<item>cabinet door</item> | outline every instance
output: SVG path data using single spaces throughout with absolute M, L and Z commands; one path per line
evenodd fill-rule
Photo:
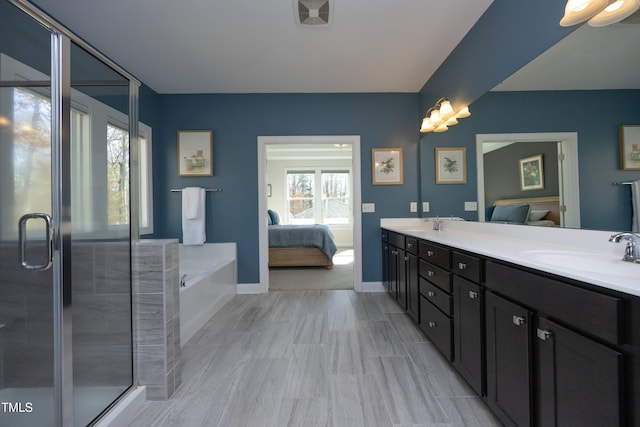
M 454 299 L 454 366 L 463 377 L 479 395 L 483 395 L 483 351 L 482 344 L 483 330 L 482 303 L 483 295 L 480 286 L 460 277 L 453 275 Z
M 396 247 L 389 245 L 389 251 L 388 274 L 388 287 L 387 289 L 391 297 L 395 300 L 397 297 L 397 282 L 398 260 L 398 251 Z
M 611 427 L 624 425 L 621 412 L 621 405 L 623 369 L 623 354 L 563 327 L 547 319 L 541 318 L 536 333 L 536 346 L 538 353 L 537 377 L 538 425 L 545 426 L 606 426 Z
M 407 314 L 417 323 L 419 323 L 419 283 L 418 260 L 417 256 L 407 252 L 405 257 L 406 261 L 406 275 L 407 299 Z
M 402 249 L 398 248 L 397 251 L 397 300 L 401 307 L 406 310 L 407 308 L 407 289 L 406 276 L 407 278 L 406 269 L 407 262 L 406 259 L 406 252 Z
M 524 308 L 487 291 L 485 295 L 486 308 L 485 312 L 486 320 L 486 368 L 487 402 L 494 412 L 505 425 L 522 426 L 531 426 L 532 393 L 531 382 L 531 313 Z
M 382 244 L 382 279 L 383 285 L 388 292 L 390 290 L 389 277 L 389 271 L 390 251 L 390 247 L 387 241 L 383 239 Z

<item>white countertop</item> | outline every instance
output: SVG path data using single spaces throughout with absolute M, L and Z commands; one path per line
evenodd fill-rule
M 614 232 L 562 229 L 556 228 L 444 220 L 442 230 L 438 231 L 433 230 L 433 221 L 418 218 L 381 219 L 380 226 L 386 229 L 523 266 L 634 295 L 640 297 L 640 264 L 621 261 L 626 241 L 617 244 L 607 241 Z

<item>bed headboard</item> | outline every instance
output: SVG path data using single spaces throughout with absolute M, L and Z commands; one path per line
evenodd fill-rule
M 512 205 L 529 204 L 531 210 L 549 210 L 549 212 L 544 219 L 553 221 L 556 225 L 560 225 L 560 213 L 559 196 L 547 196 L 545 197 L 536 197 L 524 198 L 504 199 L 496 200 L 494 203 L 495 206 L 503 206 Z

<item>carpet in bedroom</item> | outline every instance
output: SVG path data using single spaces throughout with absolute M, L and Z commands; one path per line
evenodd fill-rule
M 272 291 L 282 290 L 353 289 L 353 249 L 339 249 L 333 258 L 334 265 L 332 269 L 328 269 L 321 267 L 291 268 L 273 268 L 269 269 L 269 290 Z

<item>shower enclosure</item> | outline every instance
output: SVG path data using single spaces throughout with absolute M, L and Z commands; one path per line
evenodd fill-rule
M 131 236 L 137 236 L 137 223 L 131 213 L 137 194 L 131 194 L 132 158 L 137 137 L 137 81 L 40 11 L 22 0 L 0 0 L 0 426 L 84 426 L 92 423 L 134 384 L 131 297 Z

